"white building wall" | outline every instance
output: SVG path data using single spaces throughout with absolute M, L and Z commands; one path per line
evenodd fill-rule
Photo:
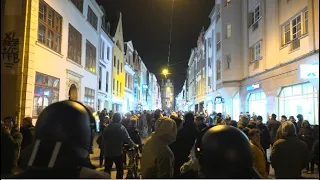
M 67 79 L 69 77 L 79 82 L 78 86 L 78 100 L 83 102 L 85 87 L 87 87 L 95 90 L 95 98 L 97 97 L 98 78 L 96 73 L 92 73 L 86 70 L 85 71 L 86 49 L 86 40 L 90 41 L 96 48 L 96 72 L 98 72 L 98 68 L 99 62 L 98 58 L 99 52 L 99 47 L 100 31 L 102 12 L 99 7 L 94 1 L 88 0 L 84 0 L 83 9 L 82 13 L 75 7 L 71 1 L 60 1 L 44 0 L 49 5 L 58 13 L 62 16 L 62 30 L 61 49 L 61 53 L 57 53 L 36 41 L 35 44 L 36 49 L 34 66 L 35 71 L 41 73 L 56 77 L 60 79 L 59 100 L 63 100 L 68 99 L 69 86 L 71 85 Z M 67 58 L 68 50 L 68 41 L 69 23 L 82 34 L 82 42 L 81 65 L 75 63 Z M 87 20 L 87 16 L 88 6 L 92 7 L 91 8 L 98 17 L 97 30 L 95 30 Z M 96 98 L 93 106 L 96 107 L 97 100 Z

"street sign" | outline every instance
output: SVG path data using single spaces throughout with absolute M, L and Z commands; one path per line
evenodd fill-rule
M 301 64 L 300 67 L 300 79 L 318 79 L 319 77 L 319 65 L 303 64 Z

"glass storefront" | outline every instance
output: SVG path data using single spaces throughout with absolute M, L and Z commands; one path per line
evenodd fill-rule
M 257 92 L 252 93 L 249 95 L 248 104 L 248 110 L 251 115 L 254 113 L 258 116 L 262 116 L 264 124 L 265 123 L 267 122 L 267 101 L 265 93 L 263 91 L 259 91 Z
M 237 120 L 239 119 L 240 111 L 240 106 L 239 93 L 238 93 L 233 97 L 232 102 L 232 114 L 233 114 L 232 116 L 233 120 Z
M 292 116 L 296 117 L 299 113 L 303 115 L 305 120 L 308 120 L 310 124 L 318 124 L 318 107 L 319 109 L 318 102 L 318 94 L 316 89 L 309 83 L 303 83 L 305 84 L 300 84 L 292 86 L 284 87 L 281 91 L 279 98 L 279 116 L 284 115 L 288 117 Z

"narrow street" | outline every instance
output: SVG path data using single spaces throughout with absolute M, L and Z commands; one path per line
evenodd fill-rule
M 95 142 L 94 145 L 94 154 L 90 155 L 92 164 L 98 167 L 97 169 L 99 171 L 103 171 L 104 169 L 104 167 L 100 168 L 97 166 L 99 166 L 99 157 L 100 149 L 99 149 L 97 144 Z M 319 176 L 318 169 L 319 168 L 315 167 L 315 174 L 311 174 L 303 173 L 303 177 L 307 178 L 308 179 L 319 179 Z M 111 175 L 112 179 L 116 179 L 116 172 L 115 165 L 113 165 L 113 170 L 112 168 Z M 274 172 L 274 170 L 271 166 L 270 168 L 269 179 L 275 179 Z M 127 170 L 124 170 L 124 177 L 126 176 Z M 268 154 L 268 158 L 270 156 L 269 152 Z M 96 139 L 98 137 L 95 137 L 95 141 Z

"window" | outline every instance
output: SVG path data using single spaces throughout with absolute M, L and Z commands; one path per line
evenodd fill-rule
M 69 59 L 81 65 L 81 55 L 82 37 L 81 33 L 76 30 L 71 24 L 69 24 L 68 45 L 68 59 Z
M 42 0 L 40 0 L 39 5 L 39 10 L 38 31 L 38 41 L 51 49 L 59 53 L 61 52 L 61 34 L 62 20 L 62 16 L 59 14 L 54 10 L 47 4 Z
M 120 89 L 119 94 L 121 97 L 122 93 L 122 83 L 120 81 Z
M 261 41 L 259 42 L 253 46 L 252 51 L 252 61 L 259 60 L 261 57 Z
M 285 35 L 284 40 L 284 44 L 287 44 L 290 40 L 290 34 L 291 36 L 290 32 L 291 34 L 290 27 L 290 23 L 289 23 L 285 25 L 284 28 L 284 37 Z
M 117 64 L 117 74 L 119 74 L 119 66 L 120 64 L 118 59 Z
M 96 15 L 93 11 L 90 6 L 88 6 L 88 10 L 87 19 L 89 23 L 93 26 L 96 31 L 97 29 L 97 25 L 98 19 Z
M 114 55 L 113 66 L 116 67 L 116 57 Z
M 227 6 L 231 5 L 231 0 L 226 0 L 226 6 Z
M 227 55 L 226 58 L 226 70 L 229 70 L 231 67 L 231 55 Z
M 99 90 L 101 90 L 101 87 L 102 83 L 101 85 L 102 77 L 102 68 L 103 67 L 99 66 Z
M 36 72 L 35 85 L 34 93 L 33 106 L 33 111 L 32 113 L 33 117 L 37 117 L 42 111 L 45 108 L 49 105 L 58 101 L 59 101 L 59 87 L 60 79 L 51 76 Z
M 260 5 L 258 5 L 254 10 L 252 13 L 252 24 L 254 24 L 259 21 L 260 17 Z
M 292 34 L 293 40 L 298 38 L 301 37 L 301 15 L 299 15 L 291 21 L 292 23 Z
M 121 62 L 120 66 L 121 72 L 120 70 L 121 74 L 123 71 L 122 64 Z
M 109 60 L 110 51 L 110 47 L 108 45 L 107 50 L 107 59 Z
M 216 33 L 216 51 L 220 50 L 221 46 L 220 33 Z
M 96 49 L 87 39 L 86 44 L 86 65 L 85 68 L 94 73 L 96 73 Z
M 108 92 L 108 88 L 109 86 L 108 87 L 109 83 L 108 85 L 109 79 L 109 73 L 110 72 L 106 71 L 106 92 Z
M 119 81 L 117 79 L 117 86 L 116 90 L 117 92 L 117 96 L 119 93 Z
M 227 36 L 225 37 L 230 38 L 231 38 L 231 24 L 228 24 L 226 27 L 227 32 Z
M 305 11 L 304 14 L 304 31 L 307 35 L 308 31 L 308 11 Z
M 92 108 L 94 108 L 95 92 L 95 90 L 85 87 L 85 90 L 84 103 L 85 104 L 91 107 Z
M 112 83 L 113 89 L 113 95 L 115 91 L 115 79 L 113 77 L 113 85 Z
M 217 60 L 216 65 L 216 70 L 217 74 L 216 72 L 216 77 L 217 81 L 220 80 L 221 80 L 221 61 L 219 60 Z
M 71 1 L 77 8 L 82 14 L 83 11 L 83 0 L 71 0 Z
M 100 57 L 103 61 L 104 59 L 105 45 L 105 43 L 103 39 L 101 39 L 101 49 L 100 54 L 101 52 Z

